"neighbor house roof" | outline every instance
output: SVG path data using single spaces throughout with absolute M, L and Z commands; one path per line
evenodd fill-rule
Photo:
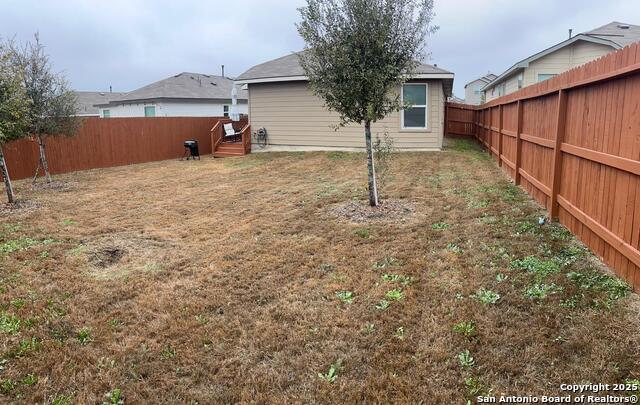
M 479 78 L 473 80 L 464 85 L 465 89 L 468 85 L 477 81 L 481 81 L 482 83 L 487 84 L 496 79 L 497 77 L 498 76 L 492 73 L 488 73 L 488 74 Z
M 510 77 L 528 67 L 530 62 L 534 61 L 560 49 L 570 45 L 578 41 L 584 41 L 611 46 L 612 50 L 621 48 L 635 42 L 640 41 L 640 26 L 617 22 L 612 22 L 603 26 L 587 32 L 579 34 L 533 55 L 516 63 L 491 82 L 485 85 L 481 90 L 485 90 L 503 82 Z
M 236 78 L 236 83 L 242 84 L 289 81 L 306 81 L 307 79 L 299 60 L 300 51 L 254 66 Z M 445 89 L 448 89 L 447 95 L 450 95 L 454 76 L 452 72 L 442 69 L 436 66 L 423 63 L 420 63 L 417 68 L 411 75 L 415 78 L 435 78 L 445 80 Z
M 99 115 L 99 109 L 94 105 L 107 103 L 123 96 L 127 93 L 117 92 L 106 92 L 84 91 L 74 91 L 77 101 L 78 108 L 77 113 L 79 115 Z
M 234 83 L 232 79 L 226 77 L 195 73 L 184 72 L 174 76 L 155 82 L 125 94 L 121 97 L 110 101 L 107 105 L 144 101 L 165 99 L 178 100 L 196 100 L 200 101 L 213 100 L 230 100 L 232 88 Z M 238 100 L 247 100 L 247 95 L 246 90 L 238 89 Z

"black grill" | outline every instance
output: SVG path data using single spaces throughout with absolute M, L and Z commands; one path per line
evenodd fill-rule
M 188 161 L 191 157 L 194 161 L 196 158 L 200 159 L 198 144 L 197 140 L 186 140 L 184 143 L 185 151 L 183 155 L 183 160 L 185 156 Z

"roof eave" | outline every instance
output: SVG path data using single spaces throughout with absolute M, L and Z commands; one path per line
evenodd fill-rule
M 297 75 L 295 76 L 283 76 L 275 77 L 253 78 L 240 79 L 233 82 L 237 85 L 264 83 L 284 82 L 299 81 L 308 81 L 308 77 L 303 75 Z M 410 79 L 454 79 L 454 73 L 442 73 L 430 73 L 414 74 L 409 76 Z

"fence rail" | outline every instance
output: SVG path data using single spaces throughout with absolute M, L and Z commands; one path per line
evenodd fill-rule
M 210 130 L 221 117 L 155 117 L 151 118 L 86 118 L 77 135 L 72 137 L 51 137 L 47 139 L 46 150 L 50 171 L 54 174 L 97 168 L 103 168 L 179 158 L 184 154 L 183 141 L 190 139 L 198 140 L 201 154 L 210 154 L 212 149 Z M 36 142 L 28 139 L 24 139 L 5 145 L 4 150 L 11 179 L 23 179 L 33 176 L 38 162 L 39 154 Z
M 556 218 L 565 225 L 620 276 L 628 281 L 636 291 L 640 289 L 640 47 L 637 43 L 541 83 L 530 86 L 480 106 L 449 105 L 447 118 L 464 116 L 468 120 L 468 108 L 473 110 L 472 124 L 474 136 L 484 145 L 500 167 L 549 211 L 551 218 Z

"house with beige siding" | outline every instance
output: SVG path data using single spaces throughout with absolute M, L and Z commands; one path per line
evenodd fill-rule
M 329 150 L 333 149 L 358 150 L 365 147 L 363 126 L 354 124 L 335 129 L 340 120 L 338 114 L 328 110 L 321 99 L 310 90 L 308 80 L 299 62 L 299 53 L 294 53 L 253 67 L 236 78 L 236 84 L 247 87 L 249 102 L 249 120 L 252 129 L 266 128 L 268 136 L 268 150 Z M 403 100 L 413 103 L 410 108 L 390 114 L 382 120 L 372 124 L 372 135 L 383 136 L 386 132 L 394 141 L 395 147 L 405 150 L 438 150 L 442 148 L 444 121 L 444 103 L 452 91 L 454 74 L 436 66 L 421 63 L 411 75 L 409 81 L 397 89 Z
M 518 62 L 482 88 L 488 101 L 516 91 L 523 87 L 551 78 L 566 71 L 598 58 L 610 52 L 624 47 L 640 40 L 640 26 L 617 22 L 612 22 L 603 26 L 587 32 L 576 35 L 555 45 Z
M 489 72 L 487 75 L 478 78 L 464 85 L 465 93 L 465 98 L 464 103 L 469 104 L 478 105 L 484 103 L 485 99 L 483 88 L 498 77 L 494 74 Z

